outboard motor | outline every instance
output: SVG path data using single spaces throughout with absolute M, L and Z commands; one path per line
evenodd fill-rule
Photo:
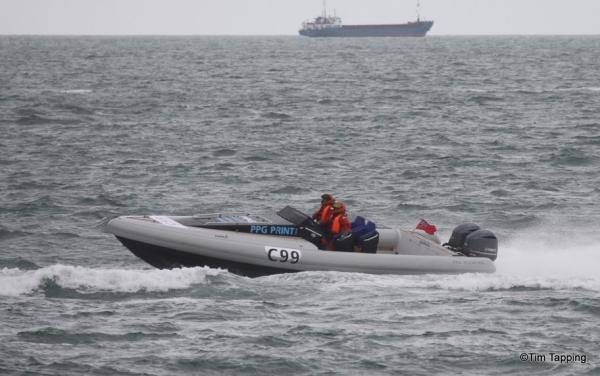
M 444 244 L 444 245 L 453 250 L 459 252 L 463 252 L 464 245 L 467 235 L 478 230 L 481 230 L 479 226 L 473 223 L 465 223 L 467 224 L 462 224 L 456 227 L 453 231 L 448 243 Z
M 467 256 L 476 257 L 485 257 L 490 259 L 493 261 L 497 258 L 498 246 L 498 242 L 496 236 L 490 231 L 481 229 L 478 225 L 472 223 L 460 224 L 455 228 L 448 242 L 449 243 L 443 244 L 453 251 L 462 253 Z
M 490 259 L 493 261 L 497 259 L 498 243 L 496 236 L 491 231 L 485 230 L 478 230 L 467 235 L 464 246 L 464 252 L 467 256 L 480 257 L 485 257 Z

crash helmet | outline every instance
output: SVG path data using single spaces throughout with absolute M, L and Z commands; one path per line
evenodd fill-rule
M 335 200 L 331 194 L 326 193 L 321 196 L 321 203 L 324 204 L 333 204 Z
M 333 205 L 333 213 L 336 214 L 345 214 L 346 212 L 346 208 L 345 204 L 341 201 L 336 201 Z

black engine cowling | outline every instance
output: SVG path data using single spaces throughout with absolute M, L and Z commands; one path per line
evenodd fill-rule
M 490 259 L 493 261 L 497 259 L 498 245 L 498 241 L 495 235 L 490 230 L 478 230 L 471 233 L 466 237 L 464 248 L 464 253 L 469 256 L 478 257 L 485 257 Z
M 466 238 L 470 233 L 480 230 L 479 226 L 473 223 L 466 223 L 458 226 L 454 229 L 450 238 L 446 245 L 450 248 L 456 251 L 461 252 L 463 250 Z
M 485 257 L 490 259 L 493 261 L 497 258 L 498 246 L 498 241 L 496 237 L 491 231 L 482 229 L 477 225 L 472 223 L 468 223 L 457 226 L 454 230 L 449 241 L 446 245 L 451 249 L 457 252 L 463 253 L 464 255 L 474 257 Z

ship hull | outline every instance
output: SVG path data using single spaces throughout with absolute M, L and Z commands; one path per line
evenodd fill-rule
M 405 24 L 373 25 L 344 25 L 339 27 L 335 27 L 319 29 L 301 29 L 299 32 L 300 35 L 310 37 L 424 37 L 433 25 L 433 21 L 424 21 Z

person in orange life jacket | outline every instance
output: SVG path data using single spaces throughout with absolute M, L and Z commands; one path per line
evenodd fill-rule
M 326 193 L 321 196 L 321 204 L 319 208 L 314 213 L 312 217 L 317 222 L 324 228 L 330 224 L 332 219 L 333 210 L 333 206 L 335 201 L 332 195 Z
M 345 203 L 338 201 L 333 204 L 333 213 L 330 226 L 328 234 L 329 236 L 328 249 L 333 249 L 333 240 L 335 236 L 351 231 L 351 226 L 347 216 Z

